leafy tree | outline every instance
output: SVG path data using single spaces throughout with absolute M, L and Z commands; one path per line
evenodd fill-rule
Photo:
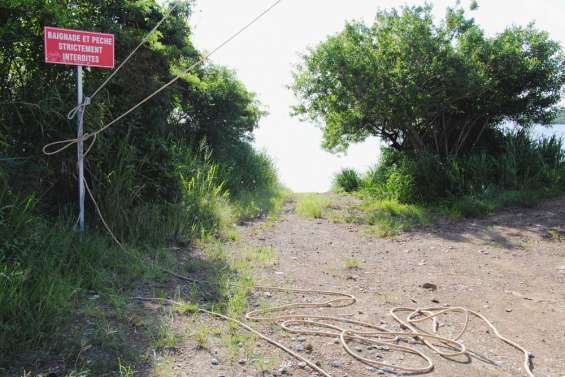
M 485 142 L 503 120 L 512 120 L 525 127 L 535 123 L 547 124 L 555 117 L 562 87 L 565 83 L 565 58 L 559 44 L 549 38 L 548 33 L 537 30 L 532 23 L 526 27 L 512 26 L 493 38 L 487 37 L 473 19 L 466 16 L 462 7 L 448 8 L 446 16 L 439 24 L 434 22 L 431 5 L 378 12 L 374 23 L 370 27 L 358 21 L 347 23 L 343 31 L 331 37 L 303 55 L 303 63 L 297 67 L 292 88 L 301 102 L 294 110 L 298 116 L 323 123 L 323 147 L 333 151 L 345 150 L 352 143 L 359 142 L 372 135 L 380 137 L 395 149 L 420 154 L 429 152 L 447 159 L 469 152 L 479 143 Z
M 553 124 L 565 124 L 565 109 L 562 109 L 557 115 L 557 116 L 552 123 Z
M 56 212 L 76 199 L 75 149 L 71 148 L 57 156 L 45 157 L 40 149 L 45 143 L 75 137 L 75 124 L 67 121 L 66 115 L 76 102 L 74 71 L 72 67 L 43 63 L 43 26 L 55 26 L 112 33 L 116 36 L 116 61 L 120 63 L 169 10 L 154 0 L 115 0 L 97 1 L 75 0 L 55 1 L 42 0 L 34 1 L 10 0 L 0 3 L 0 154 L 4 157 L 1 168 L 10 171 L 9 176 L 15 191 L 39 194 L 43 208 Z M 206 65 L 197 68 L 109 129 L 98 139 L 86 163 L 87 175 L 106 212 L 114 212 L 124 217 L 131 208 L 149 202 L 179 202 L 183 185 L 179 177 L 179 166 L 193 166 L 185 161 L 196 156 L 192 152 L 204 138 L 216 153 L 234 142 L 249 142 L 263 112 L 254 94 L 248 91 L 232 72 L 220 66 Z M 188 19 L 191 14 L 191 2 L 179 2 L 172 14 L 134 57 L 91 103 L 85 115 L 86 131 L 92 131 L 101 127 L 137 103 L 201 57 L 201 53 L 192 45 Z M 110 73 L 106 69 L 87 69 L 84 74 L 85 94 L 90 94 Z

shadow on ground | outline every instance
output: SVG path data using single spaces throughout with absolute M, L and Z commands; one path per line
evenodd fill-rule
M 196 281 L 188 282 L 151 267 L 129 287 L 113 287 L 107 292 L 82 292 L 72 322 L 63 325 L 41 345 L 36 345 L 26 352 L 11 355 L 3 354 L 0 363 L 0 376 L 13 377 L 71 377 L 153 375 L 156 360 L 177 352 L 175 334 L 165 321 L 171 315 L 172 307 L 160 303 L 156 300 L 152 302 L 140 301 L 136 297 L 182 300 L 204 306 L 222 305 L 226 294 L 225 287 L 230 275 L 235 273 L 221 257 L 208 256 L 198 250 L 170 250 L 166 252 L 174 254 L 177 264 L 168 268 L 177 274 Z
M 492 216 L 480 219 L 467 219 L 452 221 L 442 221 L 432 225 L 415 228 L 412 233 L 423 235 L 431 234 L 446 240 L 463 243 L 473 241 L 486 246 L 492 246 L 508 250 L 517 251 L 524 250 L 524 245 L 519 241 L 527 235 L 547 239 L 553 239 L 557 241 L 565 240 L 565 199 L 546 201 L 535 208 L 510 208 L 503 210 Z

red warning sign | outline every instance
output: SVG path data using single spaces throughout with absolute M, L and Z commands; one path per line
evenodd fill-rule
M 110 34 L 75 30 L 52 27 L 44 27 L 45 62 L 49 63 L 86 66 L 95 67 L 110 68 L 114 68 L 114 35 Z

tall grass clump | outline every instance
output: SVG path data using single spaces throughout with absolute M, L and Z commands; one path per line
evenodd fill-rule
M 216 152 L 219 167 L 218 174 L 230 196 L 231 202 L 235 212 L 235 216 L 239 218 L 251 218 L 265 215 L 269 213 L 278 213 L 289 196 L 288 191 L 279 182 L 275 165 L 271 158 L 264 152 L 256 151 L 249 143 L 235 143 Z
M 360 190 L 365 195 L 371 198 L 395 200 L 401 203 L 418 203 L 427 205 L 452 207 L 452 214 L 472 217 L 485 215 L 498 208 L 510 205 L 522 205 L 531 206 L 540 199 L 565 192 L 565 155 L 563 141 L 557 137 L 553 137 L 536 140 L 526 131 L 499 133 L 495 141 L 490 146 L 478 148 L 474 153 L 457 158 L 447 160 L 425 153 L 415 156 L 387 148 L 383 152 L 380 163 L 363 177 Z
M 334 178 L 334 188 L 338 191 L 349 193 L 353 192 L 358 190 L 361 184 L 361 179 L 357 171 L 353 169 L 346 168 L 338 172 Z
M 178 147 L 175 151 L 175 163 L 170 174 L 170 183 L 174 188 L 169 187 L 171 194 L 160 200 L 147 200 L 137 196 L 136 186 L 129 176 L 127 167 L 116 172 L 110 180 L 104 183 L 95 194 L 100 204 L 105 219 L 115 233 L 120 239 L 135 245 L 149 245 L 153 246 L 177 243 L 187 243 L 205 235 L 215 235 L 234 222 L 229 203 L 229 194 L 218 176 L 219 165 L 213 161 L 211 149 L 203 142 L 196 147 Z
M 296 206 L 295 210 L 298 215 L 305 218 L 315 219 L 319 219 L 323 218 L 325 210 L 330 203 L 329 199 L 324 196 L 316 194 L 302 194 L 297 197 Z
M 49 221 L 36 214 L 37 200 L 33 197 L 20 197 L 10 192 L 4 183 L 0 189 L 0 236 L 2 240 L 0 247 L 0 353 L 7 355 L 17 352 L 27 351 L 47 341 L 54 345 L 57 340 L 53 334 L 70 318 L 74 315 L 74 306 L 88 292 L 108 292 L 115 289 L 120 290 L 126 288 L 135 276 L 139 276 L 144 269 L 142 265 L 114 247 L 108 239 L 92 234 L 83 234 L 72 231 L 72 224 Z

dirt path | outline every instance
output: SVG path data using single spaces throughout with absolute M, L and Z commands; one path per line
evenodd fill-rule
M 390 329 L 397 328 L 388 312 L 394 306 L 424 307 L 445 305 L 464 306 L 482 313 L 492 320 L 503 334 L 523 345 L 533 353 L 536 376 L 565 376 L 565 243 L 558 239 L 565 234 L 565 199 L 547 203 L 536 209 L 509 210 L 488 219 L 440 223 L 413 231 L 392 239 L 383 239 L 367 236 L 362 225 L 335 223 L 325 220 L 302 219 L 290 211 L 275 223 L 252 223 L 240 227 L 241 239 L 230 247 L 230 252 L 237 253 L 251 245 L 258 247 L 271 247 L 278 253 L 278 262 L 270 267 L 261 268 L 256 279 L 259 284 L 342 291 L 356 295 L 359 303 L 341 312 L 354 315 L 356 319 L 379 324 L 382 320 Z M 257 348 L 271 364 L 263 368 L 242 356 L 228 358 L 219 341 L 206 350 L 197 350 L 194 342 L 188 342 L 180 351 L 183 355 L 175 368 L 180 374 L 192 377 L 227 376 L 268 376 L 282 374 L 297 376 L 313 376 L 312 371 L 260 341 L 255 341 Z M 469 360 L 448 360 L 427 352 L 436 364 L 432 376 L 524 376 L 521 353 L 499 341 L 479 321 L 472 321 L 470 331 L 463 337 L 465 345 L 477 355 Z M 253 324 L 322 366 L 334 376 L 370 376 L 383 373 L 350 358 L 333 339 L 310 337 L 306 339 L 287 334 L 272 326 Z M 258 293 L 254 299 L 255 306 L 273 305 L 295 301 L 306 301 L 316 298 L 300 295 Z M 448 317 L 439 332 L 448 335 L 461 326 L 461 317 Z M 421 288 L 426 282 L 437 286 L 437 290 Z M 359 347 L 363 355 L 370 357 L 372 351 Z M 323 314 L 336 314 L 335 309 L 324 309 Z M 219 322 L 209 321 L 210 326 L 221 326 Z M 265 374 L 257 369 L 271 370 Z

